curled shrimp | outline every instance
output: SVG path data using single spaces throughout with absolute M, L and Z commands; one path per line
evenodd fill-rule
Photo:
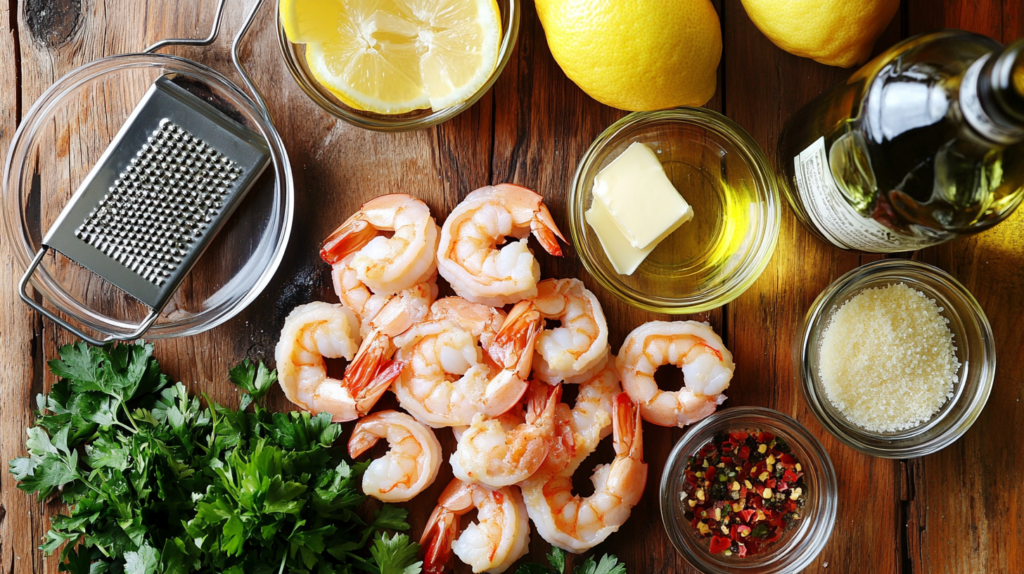
M 425 319 L 438 293 L 435 271 L 424 281 L 391 295 L 374 294 L 360 279 L 356 270 L 351 264 L 357 254 L 350 254 L 332 266 L 332 275 L 335 291 L 344 306 L 353 312 L 360 321 L 360 332 L 364 335 L 375 328 L 379 328 L 386 335 L 393 337 L 405 331 L 413 325 Z
M 474 573 L 485 572 L 496 574 L 503 572 L 527 552 L 529 541 L 529 522 L 522 496 L 516 487 L 506 487 L 494 490 L 464 482 L 456 478 L 444 490 L 424 530 L 420 543 L 423 549 L 424 569 L 425 574 L 441 574 L 453 553 L 463 562 L 471 566 Z M 476 508 L 478 518 L 460 534 L 459 518 Z
M 686 322 L 649 322 L 637 328 L 626 337 L 616 360 L 624 391 L 639 404 L 644 420 L 663 426 L 686 426 L 711 415 L 726 398 L 722 393 L 728 386 L 735 368 L 731 354 L 720 338 L 707 323 Z M 681 368 L 686 386 L 675 393 L 660 390 L 654 378 L 655 372 L 661 365 L 672 364 Z
M 561 386 L 551 387 L 537 380 L 531 384 L 528 394 L 526 417 L 514 410 L 492 418 L 478 413 L 469 428 L 461 433 L 456 450 L 451 454 L 450 461 L 454 475 L 465 482 L 478 483 L 491 488 L 498 488 L 518 483 L 533 475 L 545 460 L 554 431 L 554 414 L 561 395 Z
M 538 337 L 533 368 L 536 377 L 551 384 L 562 382 L 573 384 L 589 379 L 604 367 L 610 353 L 608 341 L 608 327 L 602 308 L 595 295 L 578 279 L 548 279 L 538 283 L 538 295 L 532 300 L 544 319 L 561 321 L 558 328 L 543 330 Z
M 366 203 L 324 241 L 320 253 L 322 260 L 333 265 L 353 253 L 350 264 L 361 282 L 378 294 L 393 294 L 426 281 L 436 268 L 436 251 L 439 231 L 427 205 L 422 201 L 405 194 L 389 194 L 374 199 Z M 382 232 L 393 232 L 392 237 L 385 237 Z
M 386 439 L 391 448 L 383 457 L 373 460 L 362 476 L 362 490 L 366 495 L 388 502 L 402 502 L 410 500 L 432 484 L 438 473 L 442 459 L 441 447 L 432 430 L 423 425 L 407 414 L 392 410 L 375 412 L 359 420 L 348 443 L 348 453 L 353 458 L 357 458 L 381 439 Z
M 393 389 L 402 407 L 422 422 L 433 427 L 470 425 L 478 412 L 495 417 L 514 407 L 527 389 L 526 378 L 530 369 L 534 336 L 519 337 L 507 333 L 505 315 L 499 310 L 457 298 L 444 298 L 434 303 L 428 320 L 418 324 L 393 340 L 398 349 L 396 358 L 406 364 Z M 536 333 L 537 324 L 525 325 Z M 491 360 L 491 355 L 498 356 L 502 361 Z
M 548 456 L 541 468 L 536 472 L 541 475 L 552 475 L 558 473 L 572 475 L 585 458 L 595 450 L 602 439 L 612 433 L 613 400 L 615 396 L 622 392 L 618 374 L 611 363 L 587 380 L 579 383 L 578 394 L 572 407 L 564 403 L 557 405 L 555 415 L 554 435 L 549 447 Z
M 557 239 L 565 240 L 552 218 L 541 196 L 525 188 L 508 184 L 488 186 L 472 191 L 451 213 L 442 226 L 437 255 L 439 272 L 451 285 L 457 294 L 471 301 L 496 306 L 502 306 L 535 296 L 541 268 L 527 244 L 527 236 L 531 231 L 547 252 L 558 257 L 562 253 Z M 512 237 L 520 240 L 505 243 L 505 237 Z
M 528 512 L 540 535 L 551 544 L 569 552 L 581 553 L 602 542 L 628 519 L 632 509 L 640 500 L 646 483 L 647 465 L 643 462 L 641 417 L 638 410 L 624 392 L 614 397 L 613 433 L 616 456 L 611 464 L 597 466 L 591 478 L 595 488 L 593 495 L 585 498 L 572 494 L 572 473 L 561 472 L 550 475 L 536 475 L 521 485 Z
M 402 365 L 386 359 L 391 347 L 387 337 L 378 332 L 371 333 L 360 343 L 358 320 L 351 311 L 338 304 L 315 302 L 297 307 L 288 315 L 275 351 L 279 382 L 287 398 L 293 403 L 313 413 L 329 412 L 335 422 L 353 420 L 368 412 L 400 372 Z M 328 378 L 324 357 L 352 359 L 342 380 Z

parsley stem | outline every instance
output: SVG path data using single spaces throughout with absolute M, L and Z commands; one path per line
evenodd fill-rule
M 103 555 L 108 558 L 111 556 L 104 546 L 94 541 L 93 545 L 100 550 Z
M 128 421 L 129 421 L 137 434 L 140 430 L 136 424 L 135 425 L 134 419 L 129 411 L 128 412 L 127 405 L 123 402 L 121 402 L 122 409 L 128 417 Z

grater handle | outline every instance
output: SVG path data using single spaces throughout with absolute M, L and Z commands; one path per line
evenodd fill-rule
M 156 42 L 145 49 L 143 53 L 153 53 L 167 46 L 174 45 L 208 46 L 214 42 L 219 33 L 224 7 L 227 0 L 220 0 L 216 10 L 215 17 L 210 34 L 205 39 L 174 38 L 166 39 Z
M 41 262 L 49 248 L 44 246 L 38 252 L 23 276 L 19 283 L 19 294 L 21 299 L 31 307 L 49 319 L 83 340 L 93 345 L 101 346 L 110 341 L 131 341 L 137 339 L 147 332 L 159 316 L 159 310 L 152 309 L 143 321 L 137 326 L 136 330 L 128 334 L 120 336 L 111 336 L 105 339 L 98 339 L 89 335 L 85 332 L 49 310 L 27 295 L 27 287 L 34 272 Z
M 273 124 L 269 110 L 260 91 L 252 79 L 243 65 L 239 54 L 241 42 L 253 23 L 257 14 L 265 0 L 256 0 L 243 25 L 233 40 L 231 52 L 232 56 L 232 60 L 244 83 L 252 95 L 254 100 L 261 109 L 269 122 Z
M 231 50 L 232 60 L 244 83 L 253 97 L 253 99 L 266 118 L 270 120 L 269 110 L 261 93 L 242 64 L 239 54 L 240 44 L 246 34 L 251 27 L 256 15 L 264 3 L 264 0 L 257 0 L 247 17 L 242 27 L 233 40 Z M 220 0 L 218 4 L 215 17 L 210 34 L 204 39 L 172 38 L 158 41 L 145 49 L 144 53 L 153 53 L 165 47 L 175 45 L 208 46 L 214 42 L 219 33 L 226 0 Z

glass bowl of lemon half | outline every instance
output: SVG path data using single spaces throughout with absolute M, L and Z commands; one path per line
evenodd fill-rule
M 335 116 L 364 129 L 389 132 L 417 130 L 437 125 L 465 111 L 490 89 L 509 60 L 519 32 L 520 0 L 400 0 L 384 3 L 374 0 L 278 0 L 278 35 L 287 66 L 301 89 L 318 105 Z

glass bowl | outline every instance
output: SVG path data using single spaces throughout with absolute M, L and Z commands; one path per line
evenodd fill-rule
M 727 574 L 740 572 L 751 574 L 773 574 L 785 572 L 798 572 L 808 566 L 822 550 L 831 536 L 837 513 L 837 480 L 831 460 L 818 440 L 797 421 L 777 411 L 759 407 L 734 407 L 721 410 L 692 426 L 677 443 L 670 454 L 663 472 L 660 487 L 660 505 L 663 524 L 669 538 L 679 553 L 694 567 L 709 574 Z M 684 473 L 688 459 L 719 432 L 751 430 L 770 432 L 786 441 L 802 466 L 806 486 L 805 501 L 800 511 L 801 517 L 780 539 L 761 554 L 741 558 L 736 555 L 710 554 L 709 539 L 701 537 L 684 515 L 688 507 L 679 496 L 683 489 Z
M 795 375 L 809 406 L 823 426 L 848 446 L 873 456 L 887 458 L 905 458 L 921 456 L 941 450 L 962 436 L 979 416 L 991 392 L 996 367 L 995 346 L 990 325 L 978 302 L 956 279 L 934 266 L 910 260 L 886 259 L 863 265 L 842 276 L 826 288 L 811 305 L 794 345 L 794 364 L 799 366 Z M 953 336 L 956 356 L 961 365 L 951 398 L 923 425 L 897 432 L 872 432 L 853 424 L 828 399 L 819 376 L 820 347 L 824 331 L 836 310 L 863 290 L 902 282 L 937 302 Z
M 446 121 L 466 111 L 488 91 L 498 79 L 510 58 L 517 40 L 520 22 L 520 0 L 497 0 L 501 18 L 502 36 L 496 68 L 486 83 L 469 99 L 459 104 L 437 111 L 427 109 L 392 115 L 358 110 L 346 104 L 318 82 L 310 70 L 305 58 L 305 44 L 296 44 L 288 40 L 280 16 L 279 1 L 276 9 L 276 14 L 279 43 L 287 67 L 300 88 L 318 105 L 331 114 L 351 124 L 365 129 L 387 132 L 402 132 L 428 128 Z
M 681 314 L 702 312 L 728 303 L 750 287 L 768 264 L 778 239 L 781 217 L 778 185 L 766 156 L 747 132 L 723 115 L 705 108 L 682 108 L 665 111 L 631 113 L 608 128 L 590 145 L 577 170 L 569 200 L 570 233 L 577 251 L 587 270 L 603 287 L 628 304 L 654 312 Z M 585 214 L 594 200 L 592 190 L 595 176 L 635 141 L 647 144 L 658 156 L 670 181 L 693 208 L 695 216 L 659 244 L 631 276 L 616 273 L 593 229 L 586 223 Z
M 76 69 L 53 84 L 31 107 L 14 136 L 3 174 L 3 226 L 12 251 L 16 273 L 22 274 L 41 247 L 41 239 L 157 77 L 166 76 L 265 138 L 272 153 L 273 164 L 263 174 L 207 248 L 145 337 L 152 339 L 195 334 L 217 326 L 237 314 L 259 294 L 274 274 L 284 253 L 291 226 L 294 198 L 293 182 L 285 149 L 276 130 L 252 100 L 221 74 L 195 62 L 164 54 L 137 54 L 106 57 Z M 32 278 L 31 285 L 47 307 L 59 309 L 72 323 L 109 337 L 127 336 L 148 312 L 148 307 L 79 265 L 50 249 Z

